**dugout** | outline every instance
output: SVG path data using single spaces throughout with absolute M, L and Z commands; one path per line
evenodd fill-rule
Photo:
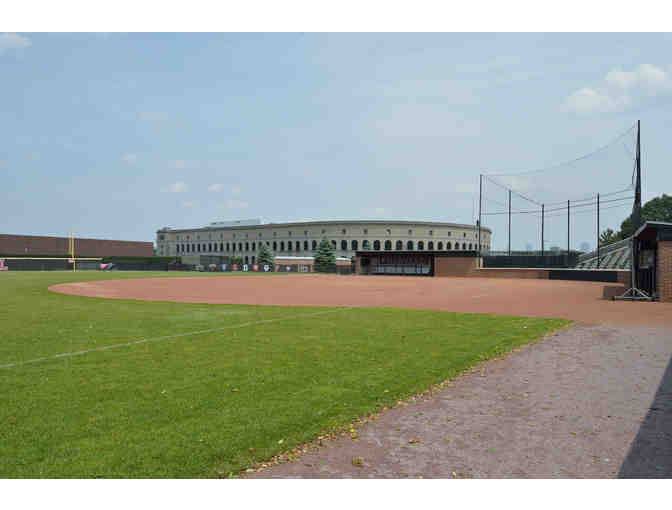
M 478 256 L 477 251 L 401 251 L 356 251 L 355 274 L 382 275 L 429 276 L 466 276 L 471 273 L 478 270 Z
M 672 302 L 672 223 L 653 221 L 647 221 L 633 234 L 633 287 L 642 291 L 655 299 L 665 302 Z

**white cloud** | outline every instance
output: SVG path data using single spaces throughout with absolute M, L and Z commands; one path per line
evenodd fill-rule
M 194 201 L 183 201 L 180 205 L 184 208 L 192 208 L 198 205 L 198 202 Z
M 137 154 L 131 153 L 126 153 L 121 156 L 121 160 L 126 163 L 130 165 L 132 165 L 136 163 L 138 158 Z
M 614 98 L 607 94 L 591 88 L 586 87 L 572 93 L 566 100 L 566 107 L 570 110 L 580 113 L 601 112 L 616 111 L 631 104 L 628 95 L 620 95 Z
M 9 50 L 14 50 L 26 48 L 31 46 L 32 44 L 31 40 L 28 38 L 15 33 L 4 33 L 0 35 L 0 55 Z
M 608 84 L 624 89 L 628 89 L 639 86 L 650 89 L 663 89 L 672 85 L 672 80 L 669 72 L 666 73 L 663 69 L 650 64 L 642 64 L 636 70 L 628 72 L 617 69 L 611 71 L 606 75 L 605 80 Z
M 177 169 L 183 169 L 187 167 L 186 161 L 182 160 L 176 160 L 172 162 L 172 166 Z
M 649 64 L 642 64 L 630 72 L 619 69 L 614 69 L 608 72 L 600 85 L 593 87 L 584 87 L 572 93 L 566 100 L 564 106 L 568 110 L 583 114 L 601 112 L 611 112 L 622 111 L 643 101 L 650 97 L 672 92 L 672 71 Z
M 235 185 L 232 188 L 231 192 L 234 194 L 240 194 L 241 192 L 241 188 L 239 186 Z
M 243 201 L 234 199 L 228 199 L 230 200 L 226 200 L 224 204 L 226 208 L 233 209 L 244 209 L 248 208 L 249 204 L 247 201 Z
M 177 182 L 172 184 L 171 184 L 161 189 L 162 192 L 179 193 L 186 192 L 188 189 L 187 185 L 183 182 Z
M 208 187 L 208 192 L 220 192 L 224 191 L 224 186 L 223 184 L 215 183 L 217 184 L 212 184 L 209 186 Z

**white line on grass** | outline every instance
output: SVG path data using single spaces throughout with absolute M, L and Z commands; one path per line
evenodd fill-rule
M 129 342 L 116 344 L 78 351 L 69 352 L 30 360 L 0 365 L 0 369 L 9 368 L 24 365 L 38 363 L 43 361 L 76 356 L 123 347 L 136 345 L 144 343 L 161 341 L 171 339 L 197 335 L 230 329 L 236 329 L 263 324 L 314 316 L 350 310 L 351 306 L 334 310 L 330 310 L 273 319 L 268 319 L 228 326 L 184 333 L 166 336 L 151 338 L 147 338 Z

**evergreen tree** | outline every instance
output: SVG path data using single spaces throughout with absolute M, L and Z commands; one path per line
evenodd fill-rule
M 274 258 L 266 244 L 262 242 L 260 243 L 260 247 L 257 258 L 257 263 L 261 265 L 274 265 Z
M 335 272 L 336 268 L 336 262 L 334 250 L 332 244 L 324 237 L 318 246 L 318 249 L 314 259 L 314 270 L 317 272 Z

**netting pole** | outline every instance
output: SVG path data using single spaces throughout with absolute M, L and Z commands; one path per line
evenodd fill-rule
M 508 192 L 508 246 L 508 256 L 511 256 L 511 189 L 509 189 Z
M 481 266 L 481 231 L 482 209 L 482 179 L 483 175 L 481 173 L 479 176 L 479 208 L 478 231 L 478 267 L 480 270 Z
M 599 270 L 600 264 L 600 196 L 598 192 L 597 197 L 597 266 L 596 266 Z
M 541 226 L 541 252 L 542 258 L 544 255 L 544 204 L 542 204 Z
M 570 249 L 570 200 L 568 200 L 567 203 L 567 253 L 568 259 L 569 261 Z
M 641 225 L 641 162 L 640 137 L 640 122 L 639 119 L 637 123 L 636 168 L 635 199 L 632 218 L 633 234 Z

